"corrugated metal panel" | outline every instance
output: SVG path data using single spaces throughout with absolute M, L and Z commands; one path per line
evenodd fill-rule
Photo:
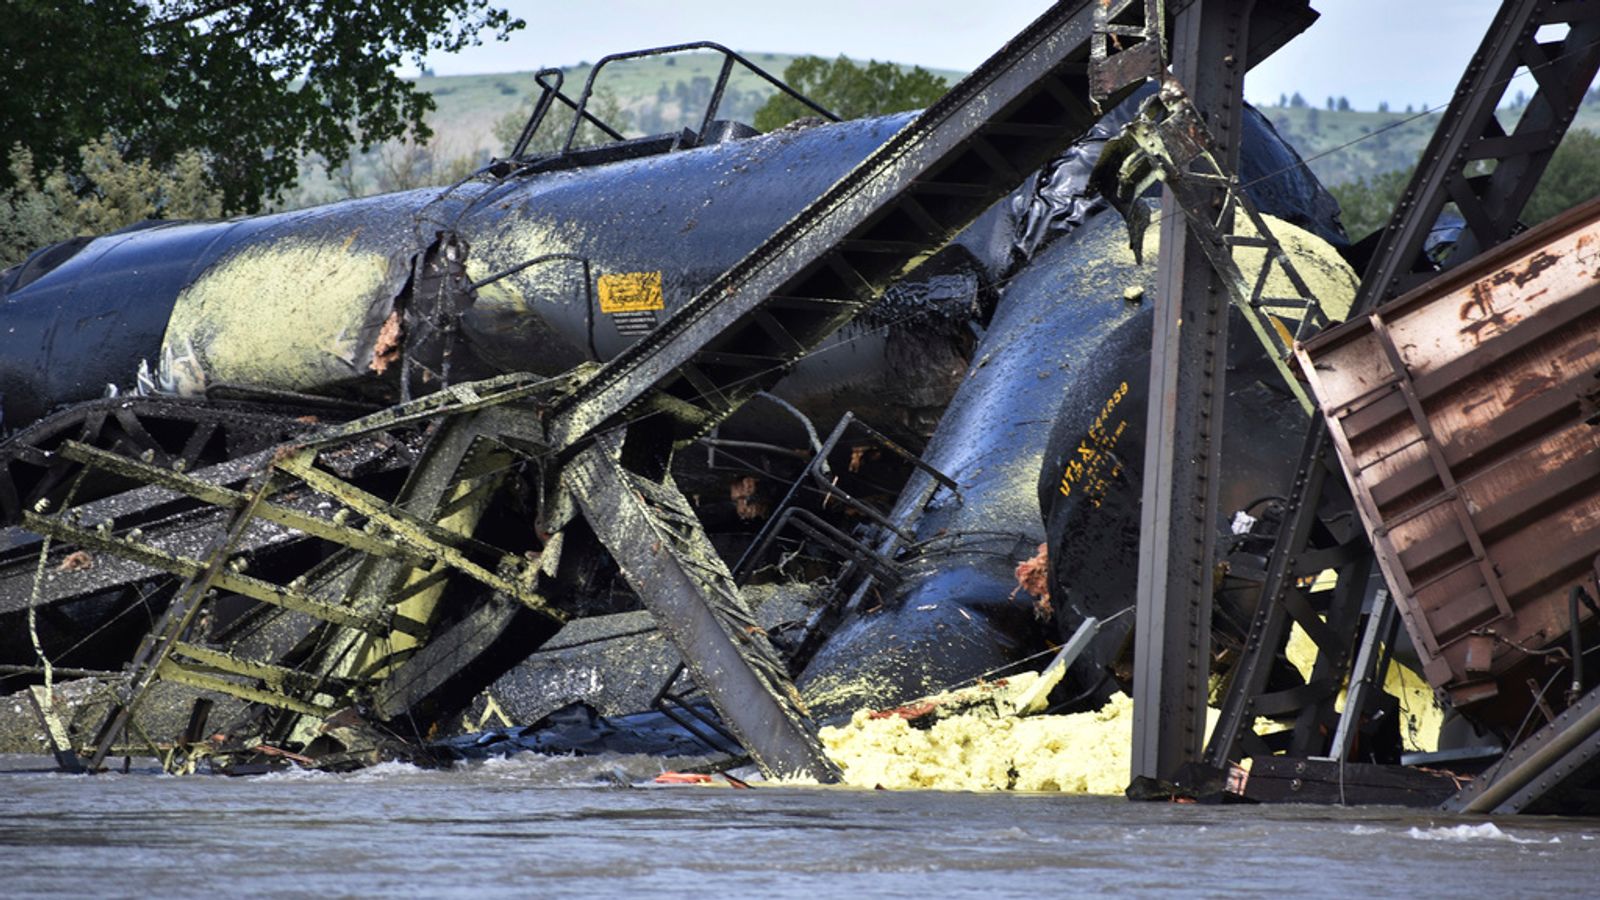
M 1600 546 L 1600 429 L 1589 423 L 1600 372 L 1600 206 L 1597 199 L 1360 319 L 1328 332 L 1298 348 L 1299 360 L 1325 415 L 1373 545 L 1432 683 L 1460 706 L 1500 698 L 1479 710 L 1505 709 L 1485 718 L 1512 723 L 1530 705 L 1528 677 L 1543 682 L 1554 672 L 1534 659 L 1568 633 L 1567 593 L 1573 584 L 1593 584 L 1595 558 Z

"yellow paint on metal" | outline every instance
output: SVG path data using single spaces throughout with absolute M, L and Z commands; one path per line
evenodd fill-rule
M 1091 505 L 1098 508 L 1106 494 L 1121 472 L 1122 462 L 1115 450 L 1128 425 L 1126 418 L 1119 414 L 1114 421 L 1110 418 L 1129 390 L 1128 382 L 1122 382 L 1111 394 L 1071 457 L 1066 462 L 1058 489 L 1063 496 L 1070 496 L 1076 486 L 1083 489 Z
M 664 299 L 661 271 L 649 272 L 603 274 L 597 280 L 599 303 L 602 312 L 608 314 L 660 310 L 664 308 Z

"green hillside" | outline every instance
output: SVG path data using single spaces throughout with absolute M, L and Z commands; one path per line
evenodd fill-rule
M 1287 140 L 1307 159 L 1312 170 L 1325 184 L 1334 185 L 1414 166 L 1438 123 L 1439 115 L 1360 111 L 1338 111 L 1308 107 L 1297 108 L 1273 106 L 1260 109 Z M 1600 95 L 1591 92 L 1577 115 L 1573 128 L 1600 132 Z M 1522 108 L 1502 108 L 1499 119 L 1509 132 Z
M 451 181 L 507 150 L 495 129 L 504 118 L 518 124 L 528 113 L 537 90 L 532 70 L 512 73 L 419 78 L 416 84 L 433 95 L 438 107 L 429 120 L 436 136 L 425 146 L 389 145 L 359 156 L 351 165 L 329 177 L 313 160 L 304 168 L 301 187 L 287 204 L 297 206 L 383 191 Z M 1438 121 L 1438 115 L 1330 109 L 1323 107 L 1282 105 L 1261 108 L 1277 129 L 1307 160 L 1318 177 L 1331 188 L 1413 166 L 1419 158 Z M 706 51 L 608 64 L 601 72 L 596 86 L 621 120 L 621 130 L 630 136 L 671 132 L 700 123 L 723 57 Z M 748 122 L 775 89 L 740 66 L 734 70 L 718 116 Z M 1590 91 L 1573 127 L 1600 132 L 1600 92 Z M 748 58 L 778 78 L 797 56 L 771 53 L 745 53 Z M 587 61 L 563 70 L 565 92 L 576 98 L 593 67 Z M 571 115 L 558 108 L 551 115 L 547 130 L 565 130 Z M 1512 128 L 1521 108 L 1502 108 L 1502 124 Z M 965 73 L 951 70 L 933 70 L 952 84 Z
M 436 135 L 423 147 L 389 145 L 361 155 L 343 171 L 327 175 L 315 159 L 303 169 L 300 189 L 287 205 L 298 206 L 429 183 L 444 183 L 508 149 L 496 135 L 496 123 L 509 116 L 520 122 L 529 112 L 538 90 L 533 70 L 509 73 L 418 78 L 416 84 L 433 95 L 438 107 L 428 120 Z M 622 114 L 622 131 L 629 136 L 666 133 L 699 125 L 722 64 L 722 54 L 697 52 L 606 64 L 597 79 L 596 89 L 612 98 Z M 717 117 L 750 123 L 756 111 L 776 89 L 742 66 L 735 66 Z M 752 62 L 779 79 L 796 55 L 740 51 Z M 563 69 L 563 92 L 576 99 L 594 66 L 586 61 Z M 565 129 L 572 119 L 560 108 L 553 110 L 547 127 Z M 932 72 L 953 84 L 965 73 L 933 68 Z

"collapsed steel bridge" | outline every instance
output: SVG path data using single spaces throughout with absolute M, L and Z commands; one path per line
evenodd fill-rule
M 670 473 L 671 454 L 712 429 L 934 252 L 1147 79 L 1165 82 L 1100 170 L 1101 190 L 1141 228 L 1143 187 L 1164 181 L 1151 398 L 1146 452 L 1135 655 L 1135 775 L 1190 789 L 1251 758 L 1251 797 L 1316 799 L 1304 785 L 1357 784 L 1356 799 L 1434 798 L 1438 785 L 1349 759 L 1402 618 L 1416 641 L 1439 653 L 1428 679 L 1456 703 L 1509 725 L 1540 708 L 1549 721 L 1450 804 L 1473 811 L 1533 809 L 1587 778 L 1597 744 L 1593 694 L 1582 674 L 1582 592 L 1595 586 L 1579 546 L 1539 583 L 1537 608 L 1564 603 L 1573 675 L 1566 699 L 1512 697 L 1528 639 L 1478 617 L 1446 636 L 1423 613 L 1466 601 L 1422 601 L 1382 506 L 1353 449 L 1367 398 L 1331 395 L 1312 372 L 1352 330 L 1424 303 L 1448 275 L 1416 269 L 1425 236 L 1448 201 L 1467 223 L 1444 267 L 1496 278 L 1505 253 L 1469 270 L 1469 260 L 1512 239 L 1519 213 L 1600 65 L 1600 13 L 1581 3 L 1506 2 L 1490 28 L 1405 196 L 1376 244 L 1349 325 L 1307 341 L 1330 322 L 1236 179 L 1242 74 L 1313 17 L 1303 3 L 1202 0 L 1187 2 L 1061 3 L 672 316 L 605 366 L 550 378 L 517 376 L 453 385 L 415 401 L 334 425 L 313 425 L 256 404 L 181 413 L 178 439 L 150 425 L 164 410 L 150 401 L 90 404 L 37 425 L 8 444 L 5 509 L 37 536 L 184 579 L 173 601 L 138 650 L 118 698 L 88 747 L 60 746 L 64 766 L 101 767 L 151 684 L 174 680 L 254 703 L 253 749 L 293 743 L 309 757 L 369 759 L 407 723 L 425 722 L 476 692 L 575 613 L 572 589 L 601 558 L 614 563 L 672 641 L 729 733 L 770 774 L 836 779 L 783 664 Z M 1241 316 L 1313 418 L 1247 636 L 1211 743 L 1201 747 L 1211 634 L 1221 414 L 1229 315 Z M 1525 614 L 1452 474 L 1458 450 L 1438 446 L 1405 360 L 1396 358 L 1385 401 L 1412 416 L 1444 497 L 1455 504 L 1468 563 L 1501 621 Z M 489 546 L 473 534 L 514 460 L 537 469 L 541 551 Z M 299 623 L 221 650 L 185 640 L 220 591 L 249 599 Z M 464 308 L 469 287 L 443 231 L 423 253 L 418 284 L 436 310 Z M 1288 691 L 1268 684 L 1292 621 L 1312 636 L 1320 651 L 1311 680 Z M 1539 89 L 1512 133 L 1493 114 L 1518 65 L 1534 71 Z M 291 541 L 327 545 L 261 577 L 247 571 L 247 554 Z M 439 618 L 440 603 L 465 583 L 493 598 L 454 622 Z M 1278 747 L 1249 730 L 1256 715 L 1293 716 L 1296 725 Z M 206 444 L 225 431 L 246 451 L 196 470 Z M 205 712 L 198 706 L 180 747 L 199 750 Z M 1334 567 L 1338 588 L 1312 596 L 1307 579 Z M 1275 265 L 1295 290 L 1278 298 L 1263 291 Z M 958 487 L 927 470 L 927 500 Z M 1244 271 L 1237 250 L 1260 251 L 1260 270 Z M 161 515 L 180 496 L 193 505 L 177 521 Z M 1528 329 L 1500 338 L 1505 349 L 1529 343 Z M 1540 42 L 1541 28 L 1566 26 L 1561 40 Z M 1345 682 L 1352 687 L 1342 716 L 1334 702 Z M 1593 299 L 1581 294 L 1567 307 L 1585 314 Z M 356 697 L 363 716 L 339 718 Z M 1524 237 L 1518 251 L 1560 229 Z

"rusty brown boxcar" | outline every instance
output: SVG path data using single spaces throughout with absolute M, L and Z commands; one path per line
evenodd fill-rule
M 1368 532 L 1430 681 L 1457 706 L 1502 729 L 1515 728 L 1537 702 L 1560 707 L 1566 639 L 1574 627 L 1568 596 L 1575 585 L 1594 591 L 1595 557 L 1600 551 L 1600 441 L 1594 406 L 1600 370 L 1600 205 L 1597 198 L 1376 310 L 1298 347 L 1299 360 L 1324 413 Z

